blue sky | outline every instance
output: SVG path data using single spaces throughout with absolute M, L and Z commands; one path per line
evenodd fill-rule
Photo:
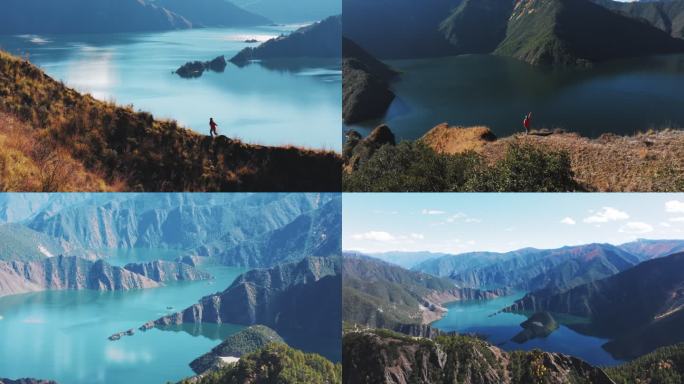
M 444 194 L 343 194 L 343 249 L 370 253 L 389 251 L 427 251 L 457 253 L 473 251 L 506 251 L 527 247 L 548 248 L 597 242 L 619 244 L 640 238 L 655 239 L 684 239 L 684 194 Z

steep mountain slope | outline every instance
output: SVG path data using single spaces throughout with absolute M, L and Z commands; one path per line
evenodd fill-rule
M 68 254 L 77 255 L 82 257 L 93 258 L 94 254 L 88 252 L 65 241 L 60 241 L 49 236 L 32 230 L 20 224 L 6 224 L 0 226 L 0 260 L 11 261 L 15 260 L 20 261 L 35 261 L 61 254 Z
M 652 1 L 630 2 L 624 2 L 609 0 L 591 0 L 594 2 L 622 14 L 639 20 L 643 20 L 677 38 L 684 38 L 684 1 L 680 0 L 666 0 Z
M 197 378 L 193 378 L 181 381 L 180 384 L 222 384 L 226 383 L 255 384 L 263 383 L 296 384 L 304 383 L 311 384 L 333 384 L 341 382 L 342 369 L 340 364 L 334 364 L 323 357 L 316 354 L 304 353 L 281 343 L 272 343 L 265 347 L 243 357 L 236 363 Z
M 312 211 L 303 213 L 287 224 L 240 243 L 236 246 L 210 254 L 224 264 L 228 265 L 250 267 L 265 267 L 301 259 L 304 255 L 321 256 L 338 256 L 341 248 L 342 218 L 341 199 L 333 198 Z
M 503 254 L 491 253 L 476 253 L 444 257 L 419 264 L 413 269 L 441 276 L 447 276 L 459 286 L 474 287 L 504 287 L 523 290 L 549 289 L 553 291 L 560 291 L 623 271 L 639 263 L 642 259 L 617 247 L 607 244 L 591 244 L 580 246 L 566 247 L 550 250 L 524 249 Z
M 156 260 L 151 262 L 143 263 L 130 263 L 124 266 L 124 269 L 150 279 L 157 282 L 184 281 L 206 280 L 211 278 L 210 274 L 206 272 L 198 270 L 191 265 L 181 262 L 173 262 Z
M 247 325 L 262 324 L 275 330 L 284 337 L 295 342 L 338 339 L 341 331 L 340 316 L 341 304 L 340 300 L 341 280 L 339 258 L 322 258 L 310 257 L 296 263 L 282 264 L 270 269 L 259 269 L 248 272 L 238 277 L 227 289 L 222 292 L 204 297 L 196 304 L 182 311 L 145 324 L 141 329 L 183 324 L 226 323 Z
M 419 325 L 428 324 L 440 318 L 446 311 L 441 305 L 445 303 L 462 300 L 475 300 L 496 298 L 497 292 L 455 287 L 451 281 L 418 272 L 409 271 L 397 266 L 364 256 L 345 254 L 343 260 L 343 321 L 352 324 L 393 329 L 398 330 L 403 325 Z
M 606 372 L 617 384 L 645 383 L 658 384 L 676 384 L 684 382 L 684 344 L 678 344 L 676 345 L 660 348 L 653 352 L 625 364 L 615 367 L 607 368 Z
M 94 262 L 74 257 L 57 256 L 40 261 L 25 262 L 17 261 L 6 262 L 0 260 L 0 296 L 47 290 L 86 289 L 105 291 L 126 290 L 158 287 L 158 283 L 146 277 L 119 267 L 112 266 L 101 260 Z
M 530 293 L 510 307 L 509 311 L 530 311 L 543 310 L 588 318 L 591 323 L 572 326 L 580 331 L 613 339 L 603 347 L 616 356 L 622 358 L 633 358 L 649 352 L 658 347 L 684 341 L 684 334 L 682 326 L 684 320 L 684 253 L 679 253 L 667 257 L 651 260 L 611 277 L 579 286 L 567 291 L 555 294 L 544 291 Z
M 104 33 L 156 31 L 186 28 L 191 28 L 191 23 L 181 16 L 157 5 L 143 0 L 65 0 L 55 1 L 33 0 L 4 0 L 0 17 L 0 34 L 34 34 L 47 33 L 54 34 L 77 33 Z
M 520 0 L 516 4 L 508 24 L 506 37 L 496 49 L 494 53 L 516 58 L 534 65 L 575 66 L 582 66 L 597 62 L 621 58 L 678 52 L 684 52 L 684 41 L 673 38 L 662 31 L 645 23 L 618 14 L 587 0 Z
M 263 348 L 272 343 L 284 343 L 284 341 L 274 330 L 262 325 L 253 325 L 230 336 L 209 352 L 194 360 L 189 364 L 196 373 L 200 374 L 210 369 L 216 369 L 226 365 L 221 358 L 232 357 L 238 358 Z
M 155 3 L 162 7 L 182 16 L 192 23 L 192 27 L 235 27 L 265 25 L 271 24 L 273 22 L 267 18 L 245 10 L 226 0 L 155 0 Z
M 529 352 L 506 352 L 479 339 L 461 336 L 441 336 L 434 340 L 409 337 L 386 331 L 374 330 L 346 333 L 343 338 L 343 383 L 406 384 L 410 383 L 423 384 L 469 383 L 490 384 L 526 384 L 530 383 L 551 384 L 613 384 L 610 378 L 599 368 L 593 367 L 581 360 L 563 354 L 543 352 L 537 350 Z
M 376 59 L 351 40 L 344 37 L 342 42 L 343 58 L 343 119 L 346 124 L 352 124 L 371 119 L 382 117 L 396 96 L 390 89 L 390 81 L 399 74 L 387 65 Z
M 345 0 L 343 14 L 343 35 L 362 46 L 373 55 L 382 59 L 439 56 L 453 54 L 457 51 L 447 40 L 439 29 L 440 24 L 462 0 L 432 0 L 428 1 L 410 0 Z
M 643 261 L 662 257 L 681 252 L 684 252 L 684 240 L 654 240 L 640 239 L 633 242 L 623 244 L 618 247 L 638 257 Z
M 342 16 L 332 16 L 324 20 L 299 29 L 288 35 L 284 35 L 267 41 L 256 47 L 247 47 L 234 56 L 230 61 L 239 65 L 244 65 L 253 60 L 265 60 L 287 58 L 340 58 L 342 54 L 341 44 L 342 32 Z
M 340 237 L 340 196 L 334 194 L 122 194 L 109 199 L 89 201 L 54 211 L 38 212 L 27 224 L 33 230 L 91 249 L 116 248 L 167 248 L 188 250 L 201 256 L 215 256 L 220 260 L 221 252 L 242 246 L 261 253 L 246 261 L 244 265 L 256 264 L 260 266 L 269 266 L 281 259 L 300 259 L 310 254 L 304 252 L 321 251 L 321 255 L 328 255 Z M 279 247 L 279 253 L 267 252 L 269 244 Z M 226 257 L 226 262 L 241 262 L 237 257 L 231 258 Z M 277 237 L 280 229 L 285 239 Z M 296 225 L 302 221 L 311 225 Z
M 28 62 L 0 51 L 0 111 L 13 116 L 24 125 L 23 136 L 29 137 L 48 152 L 67 154 L 88 171 L 96 173 L 113 189 L 144 191 L 282 191 L 339 191 L 341 187 L 341 158 L 333 152 L 310 150 L 292 147 L 269 147 L 247 144 L 221 136 L 215 139 L 195 133 L 178 126 L 176 122 L 155 120 L 150 113 L 134 111 L 131 107 L 123 108 L 82 95 L 45 75 L 41 70 Z M 24 156 L 32 156 L 29 150 Z
M 458 52 L 469 53 L 489 53 L 495 50 L 496 48 L 506 36 L 507 24 L 513 10 L 514 2 L 509 0 L 463 0 L 459 6 L 440 24 L 440 30 L 449 42 Z

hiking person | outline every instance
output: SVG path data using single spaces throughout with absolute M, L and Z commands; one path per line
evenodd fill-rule
M 213 139 L 215 137 L 213 136 L 218 136 L 217 129 L 218 126 L 212 117 L 210 120 L 209 124 L 210 126 L 210 135 Z
M 524 129 L 525 127 L 526 134 L 529 134 L 530 132 L 532 116 L 532 112 L 529 112 L 524 118 L 523 123 Z

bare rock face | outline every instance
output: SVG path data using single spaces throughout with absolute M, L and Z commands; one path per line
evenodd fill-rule
M 579 359 L 561 354 L 536 351 L 508 353 L 479 339 L 463 336 L 444 336 L 435 341 L 423 338 L 405 336 L 382 330 L 368 330 L 348 333 L 343 337 L 343 384 L 360 383 L 399 384 L 417 383 L 422 384 L 440 384 L 453 383 L 455 378 L 459 378 L 457 382 L 468 384 L 521 384 L 534 383 L 557 384 L 576 383 L 615 384 L 600 368 L 594 367 Z
M 197 269 L 192 265 L 182 262 L 173 262 L 157 260 L 152 262 L 142 263 L 131 263 L 124 266 L 124 269 L 146 277 L 157 282 L 182 281 L 187 281 L 206 280 L 211 278 L 211 275 Z
M 343 149 L 345 164 L 345 172 L 352 172 L 357 170 L 360 165 L 369 160 L 378 149 L 385 145 L 396 145 L 395 136 L 387 125 L 383 124 L 374 129 L 366 138 L 362 138 L 358 132 L 354 131 L 350 131 L 347 135 L 347 140 Z
M 47 290 L 87 289 L 106 291 L 140 289 L 158 287 L 158 283 L 144 276 L 119 267 L 113 266 L 101 260 L 95 262 L 75 257 L 58 256 L 41 261 L 29 262 L 14 261 L 8 262 L 0 262 L 0 296 Z

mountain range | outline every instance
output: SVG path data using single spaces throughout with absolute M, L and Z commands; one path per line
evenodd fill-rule
M 546 289 L 552 292 L 558 292 L 599 279 L 611 276 L 631 268 L 648 259 L 661 257 L 684 247 L 684 241 L 674 240 L 660 240 L 654 241 L 640 240 L 635 242 L 616 246 L 608 244 L 592 244 L 545 250 L 527 248 L 505 253 L 479 252 L 456 255 L 448 255 L 425 261 L 413 267 L 413 270 L 449 278 L 458 286 L 479 288 L 484 287 L 504 287 L 519 290 L 533 291 Z
M 64 0 L 56 1 L 34 0 L 4 0 L 0 17 L 0 34 L 50 34 L 105 33 L 160 31 L 201 27 L 238 27 L 264 25 L 272 23 L 269 19 L 245 10 L 225 0 Z
M 326 17 L 342 13 L 343 2 L 339 0 L 297 0 L 296 3 L 279 0 L 232 0 L 232 2 L 246 10 L 265 16 L 279 23 L 300 23 L 321 20 Z
M 447 310 L 441 305 L 454 301 L 491 299 L 505 293 L 501 291 L 489 291 L 467 288 L 458 288 L 448 279 L 436 277 L 424 273 L 411 271 L 383 261 L 359 254 L 345 253 L 343 260 L 343 309 L 342 318 L 345 323 L 372 327 L 406 331 L 417 330 L 421 327 L 404 327 L 411 325 L 426 325 L 442 317 Z
M 616 11 L 626 16 L 645 21 L 677 38 L 684 38 L 684 0 L 657 0 L 645 1 L 623 2 L 611 0 L 591 0 L 594 2 Z
M 607 278 L 590 282 L 559 293 L 540 291 L 530 293 L 507 309 L 509 311 L 535 311 L 542 310 L 581 317 L 590 321 L 569 326 L 579 331 L 611 339 L 604 348 L 619 358 L 634 358 L 650 352 L 659 347 L 684 341 L 684 334 L 682 327 L 684 320 L 684 253 L 677 253 L 672 255 L 644 262 L 635 267 Z
M 401 0 L 390 5 L 383 1 L 368 2 L 360 0 L 345 1 L 344 34 L 378 57 L 385 58 L 410 58 L 479 53 L 489 53 L 516 58 L 534 65 L 555 66 L 584 66 L 599 62 L 629 57 L 684 52 L 684 41 L 670 36 L 662 20 L 647 23 L 639 16 L 628 16 L 611 4 L 598 4 L 589 0 L 434 0 L 427 7 L 423 2 L 415 0 Z M 665 7 L 676 20 L 676 10 Z
M 13 233 L 20 231 L 32 235 L 31 239 L 45 239 L 43 247 L 53 255 L 71 249 L 76 251 L 83 249 L 98 251 L 103 249 L 158 248 L 185 250 L 190 254 L 213 258 L 228 265 L 250 267 L 272 266 L 283 261 L 298 260 L 310 255 L 327 256 L 339 253 L 341 238 L 341 197 L 335 194 L 139 194 L 104 195 L 91 194 L 89 198 L 66 201 L 55 199 L 45 205 L 35 204 L 39 208 L 21 222 L 0 227 L 0 237 L 3 231 Z M 41 251 L 33 242 L 26 247 L 16 246 L 24 257 L 31 255 L 41 256 Z M 38 201 L 43 201 L 43 194 L 32 195 Z M 14 200 L 7 200 L 1 207 L 11 205 Z

